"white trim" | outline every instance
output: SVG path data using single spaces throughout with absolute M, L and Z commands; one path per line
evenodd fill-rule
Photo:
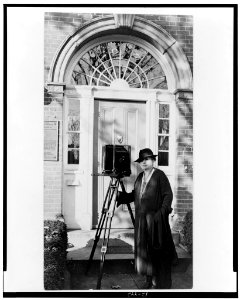
M 76 175 L 80 174 L 80 175 L 84 174 L 84 170 L 79 169 L 77 170 L 66 170 L 62 173 L 65 174 L 76 174 Z
M 128 27 L 132 28 L 134 20 L 134 15 L 126 14 L 114 14 L 114 16 L 115 24 L 116 28 L 121 27 Z
M 109 87 L 104 87 L 82 86 L 78 86 L 66 85 L 65 95 L 71 98 L 83 98 L 84 96 L 82 95 L 85 90 L 87 93 L 91 93 L 96 98 L 110 99 L 115 100 L 121 99 L 132 101 L 146 101 L 150 99 L 156 99 L 156 101 L 160 101 L 160 99 L 166 99 L 166 101 L 174 101 L 175 98 L 173 94 L 166 90 L 146 89 L 129 88 L 125 89 L 113 89 Z
M 144 89 L 140 90 L 138 89 L 116 90 L 104 87 L 74 86 L 66 86 L 65 94 L 63 103 L 64 107 L 63 141 L 64 145 L 63 176 L 64 176 L 63 185 L 64 190 L 63 211 L 64 212 L 66 203 L 68 202 L 68 194 L 70 190 L 75 189 L 75 202 L 77 207 L 84 204 L 84 212 L 77 211 L 75 214 L 77 222 L 80 222 L 82 228 L 88 229 L 92 228 L 93 205 L 92 201 L 93 195 L 93 181 L 92 177 L 93 169 L 93 137 L 94 123 L 100 120 L 94 120 L 94 99 L 101 100 L 106 100 L 113 101 L 118 100 L 138 102 L 146 102 L 146 146 L 157 151 L 158 119 L 158 111 L 157 106 L 161 103 L 165 103 L 170 105 L 170 121 L 171 125 L 169 134 L 174 145 L 175 142 L 173 138 L 174 128 L 174 116 L 173 111 L 174 103 L 174 96 L 170 93 L 166 91 L 152 90 Z M 78 99 L 80 107 L 80 131 L 82 132 L 80 136 L 80 165 L 68 165 L 67 162 L 67 117 L 68 99 Z M 174 146 L 169 145 L 170 149 L 169 154 L 169 167 L 160 167 L 166 174 L 172 178 L 172 183 L 174 183 L 174 165 L 171 161 L 175 159 Z M 66 186 L 66 180 L 80 183 L 75 186 Z M 85 158 L 81 160 L 83 153 Z M 84 131 L 82 127 L 84 121 Z M 83 146 L 85 150 L 82 152 Z M 84 213 L 84 218 L 82 215 Z

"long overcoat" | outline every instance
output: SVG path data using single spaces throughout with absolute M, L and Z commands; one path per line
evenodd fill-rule
M 140 173 L 135 182 L 133 194 L 134 194 L 135 210 L 135 265 L 137 273 L 144 275 L 155 275 L 158 271 L 159 260 L 169 261 L 170 264 L 177 261 L 177 256 L 171 233 L 171 230 L 169 224 L 169 215 L 172 210 L 171 206 L 173 197 L 172 191 L 167 177 L 164 172 L 156 168 L 147 184 L 143 194 L 140 198 L 140 192 L 143 174 L 143 172 Z

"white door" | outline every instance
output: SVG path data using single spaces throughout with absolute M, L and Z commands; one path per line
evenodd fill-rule
M 131 175 L 122 179 L 127 192 L 131 192 L 136 178 L 138 174 L 141 170 L 138 164 L 134 162 L 138 157 L 139 150 L 145 147 L 146 141 L 145 137 L 146 127 L 146 107 L 145 102 L 113 101 L 105 101 L 95 100 L 94 113 L 94 118 L 95 122 L 94 129 L 94 134 L 93 151 L 94 161 L 93 170 L 94 174 L 101 173 L 103 169 L 102 154 L 102 147 L 109 144 L 122 145 L 131 145 Z M 105 195 L 110 181 L 110 177 L 97 176 L 93 176 L 93 227 L 96 227 L 100 216 Z M 112 228 L 131 228 L 133 227 L 129 213 L 125 205 L 122 205 L 115 210 L 114 217 L 112 221 Z

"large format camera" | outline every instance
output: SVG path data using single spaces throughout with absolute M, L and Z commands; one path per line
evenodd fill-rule
M 123 177 L 124 176 L 130 176 L 131 172 L 130 164 L 131 150 L 131 146 L 127 145 L 105 145 L 103 148 L 103 173 L 109 175 L 114 175 Z

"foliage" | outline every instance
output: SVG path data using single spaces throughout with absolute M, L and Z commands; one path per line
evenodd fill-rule
M 65 223 L 59 220 L 45 220 L 44 223 L 44 285 L 45 289 L 50 290 L 60 290 L 64 288 L 64 272 L 66 263 L 67 251 L 67 228 Z
M 183 221 L 183 230 L 182 230 L 184 245 L 186 246 L 189 253 L 192 254 L 192 210 L 191 210 L 187 212 Z

